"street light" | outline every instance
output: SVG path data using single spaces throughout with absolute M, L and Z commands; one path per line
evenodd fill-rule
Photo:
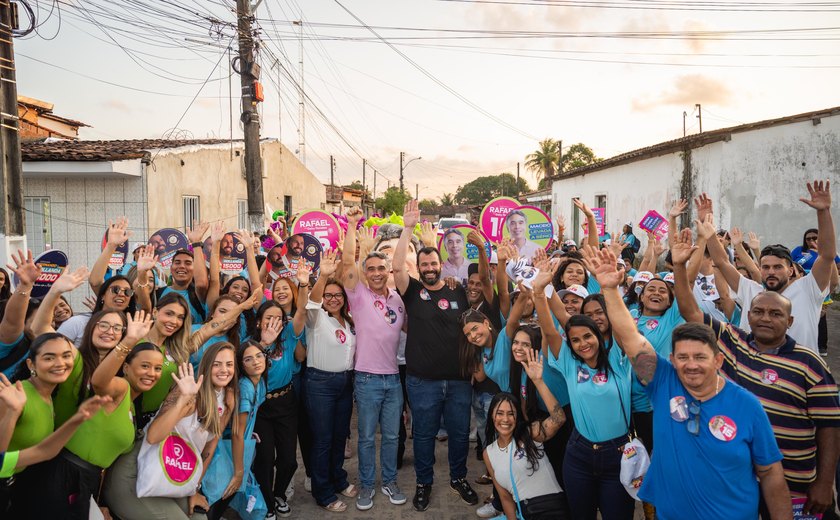
M 422 157 L 417 157 L 410 160 L 406 163 L 404 162 L 405 158 L 405 152 L 400 152 L 400 193 L 404 192 L 404 177 L 403 173 L 405 168 L 413 161 L 422 159 Z

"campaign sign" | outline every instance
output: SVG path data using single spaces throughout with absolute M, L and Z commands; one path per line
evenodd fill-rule
M 453 276 L 459 280 L 466 280 L 468 276 L 468 266 L 472 263 L 479 263 L 479 250 L 475 245 L 468 243 L 467 237 L 471 231 L 475 230 L 481 234 L 474 226 L 466 224 L 459 224 L 448 229 L 439 237 L 438 246 L 441 256 L 443 277 Z M 484 253 L 489 260 L 492 253 L 491 245 L 482 234 L 484 246 Z
M 68 258 L 66 254 L 59 250 L 49 250 L 40 254 L 34 259 L 34 263 L 41 269 L 41 273 L 33 285 L 30 295 L 33 298 L 43 298 L 49 291 L 55 281 L 59 278 L 66 268 L 68 264 Z M 16 273 L 14 276 L 14 284 L 16 288 L 21 283 Z
M 148 243 L 155 248 L 155 253 L 158 257 L 158 264 L 164 269 L 168 271 L 171 265 L 174 256 L 177 251 L 182 249 L 189 250 L 189 242 L 187 237 L 181 231 L 171 228 L 162 228 L 153 234 L 149 239 Z
M 649 210 L 640 221 L 639 226 L 642 229 L 653 233 L 657 239 L 663 238 L 668 232 L 668 223 L 666 218 L 654 210 Z
M 599 236 L 604 236 L 605 232 L 605 224 L 604 220 L 605 216 L 605 208 L 592 208 L 593 214 L 594 212 L 598 233 Z
M 308 234 L 313 236 L 319 240 L 322 250 L 327 250 L 336 249 L 339 243 L 340 226 L 334 217 L 328 213 L 321 210 L 313 209 L 305 211 L 299 215 L 292 225 L 292 234 Z
M 818 513 L 805 514 L 804 507 L 807 500 L 805 497 L 798 497 L 796 498 L 792 498 L 792 504 L 793 518 L 796 520 L 822 520 L 824 514 Z
M 503 237 L 503 230 L 507 214 L 514 209 L 518 208 L 520 204 L 518 200 L 508 197 L 498 197 L 488 202 L 483 208 L 479 218 L 480 230 L 489 241 L 496 244 L 500 243 Z
M 517 248 L 521 256 L 532 258 L 538 249 L 544 249 L 548 247 L 554 234 L 553 224 L 549 215 L 539 208 L 534 206 L 520 206 L 508 213 L 503 231 L 504 237 L 510 239 Z
M 320 241 L 312 235 L 304 233 L 299 233 L 298 235 L 303 238 L 303 246 L 300 258 L 289 258 L 287 255 L 287 247 L 285 243 L 279 244 L 275 246 L 268 252 L 267 259 L 271 267 L 270 275 L 273 279 L 284 278 L 294 278 L 301 260 L 305 261 L 311 269 L 313 273 L 317 273 L 318 268 L 323 251 L 323 247 Z
M 307 263 L 310 266 L 313 273 L 317 273 L 320 262 L 321 256 L 324 251 L 323 244 L 319 238 L 307 233 L 300 233 L 304 240 L 304 244 L 303 251 L 301 256 Z
M 108 265 L 109 269 L 116 271 L 120 270 L 125 265 L 129 250 L 128 251 L 129 245 L 128 241 L 123 242 L 125 243 L 120 244 L 111 256 Z M 101 250 L 104 250 L 108 242 L 108 230 L 106 230 L 101 243 Z
M 228 232 L 222 238 L 220 242 L 220 256 L 221 272 L 227 275 L 237 275 L 246 267 L 246 249 L 244 244 L 237 239 L 233 232 Z M 203 244 L 203 249 L 207 266 L 209 269 L 212 250 L 212 238 L 208 237 Z

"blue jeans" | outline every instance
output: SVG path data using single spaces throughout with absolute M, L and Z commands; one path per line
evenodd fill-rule
M 435 437 L 443 417 L 448 434 L 448 456 L 451 480 L 465 478 L 467 473 L 466 461 L 469 447 L 470 410 L 472 398 L 472 387 L 469 381 L 461 380 L 430 380 L 408 375 L 406 383 L 413 420 L 413 440 L 416 480 L 417 484 L 433 485 L 435 457 Z
M 305 403 L 312 433 L 311 469 L 312 494 L 319 506 L 327 506 L 338 499 L 336 493 L 348 488 L 347 472 L 343 469 L 345 443 L 348 436 L 352 409 L 352 371 L 338 372 L 328 372 L 308 367 L 304 377 L 305 393 Z
M 373 488 L 375 481 L 376 458 L 375 445 L 376 428 L 379 424 L 381 436 L 380 457 L 382 484 L 396 482 L 397 474 L 396 468 L 399 427 L 401 419 L 403 403 L 402 389 L 398 373 L 386 375 L 355 371 L 355 390 L 358 418 L 358 458 L 361 487 L 366 488 Z
M 594 445 L 584 437 L 575 429 L 572 433 L 567 446 L 563 464 L 563 473 L 566 493 L 573 518 L 577 520 L 595 520 L 599 509 L 603 520 L 632 520 L 634 512 L 635 502 L 626 491 L 620 481 L 620 467 L 623 444 L 629 439 L 625 436 Z
M 489 406 L 494 396 L 490 393 L 473 391 L 472 398 L 472 409 L 476 419 L 477 449 L 483 449 L 486 437 L 486 431 L 487 416 L 489 412 Z

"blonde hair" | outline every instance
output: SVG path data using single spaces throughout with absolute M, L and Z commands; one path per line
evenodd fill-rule
M 221 437 L 226 425 L 222 421 L 222 416 L 218 413 L 215 390 L 212 382 L 211 373 L 213 365 L 219 353 L 228 349 L 233 355 L 233 375 L 230 381 L 223 391 L 232 389 L 234 393 L 234 400 L 232 414 L 235 430 L 238 413 L 238 404 L 239 400 L 238 391 L 238 372 L 236 364 L 236 351 L 233 345 L 227 342 L 219 342 L 212 345 L 204 352 L 195 377 L 204 376 L 196 401 L 196 413 L 204 429 L 216 436 Z
M 185 315 L 181 329 L 163 341 L 163 345 L 178 365 L 189 362 L 192 351 L 190 339 L 192 330 L 191 309 L 186 299 L 178 293 L 170 292 L 159 299 L 155 308 L 158 312 L 164 307 L 168 305 L 175 304 L 180 305 L 184 310 Z

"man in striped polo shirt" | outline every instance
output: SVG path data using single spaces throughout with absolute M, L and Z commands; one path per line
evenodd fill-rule
M 723 323 L 702 312 L 692 294 L 686 271 L 686 264 L 693 250 L 690 234 L 680 236 L 671 250 L 676 281 L 675 292 L 680 311 L 687 322 L 707 323 L 714 331 L 724 357 L 723 370 L 728 378 L 752 392 L 758 397 L 770 420 L 779 447 L 784 457 L 783 466 L 786 480 L 794 502 L 804 502 L 803 512 L 824 513 L 824 520 L 835 519 L 833 486 L 838 457 L 838 435 L 840 424 L 840 403 L 837 386 L 829 370 L 818 354 L 799 344 L 786 333 L 792 322 L 790 301 L 777 292 L 765 291 L 754 297 L 749 308 L 751 334 L 731 324 Z M 762 518 L 769 520 L 769 515 L 762 500 L 760 506 Z

